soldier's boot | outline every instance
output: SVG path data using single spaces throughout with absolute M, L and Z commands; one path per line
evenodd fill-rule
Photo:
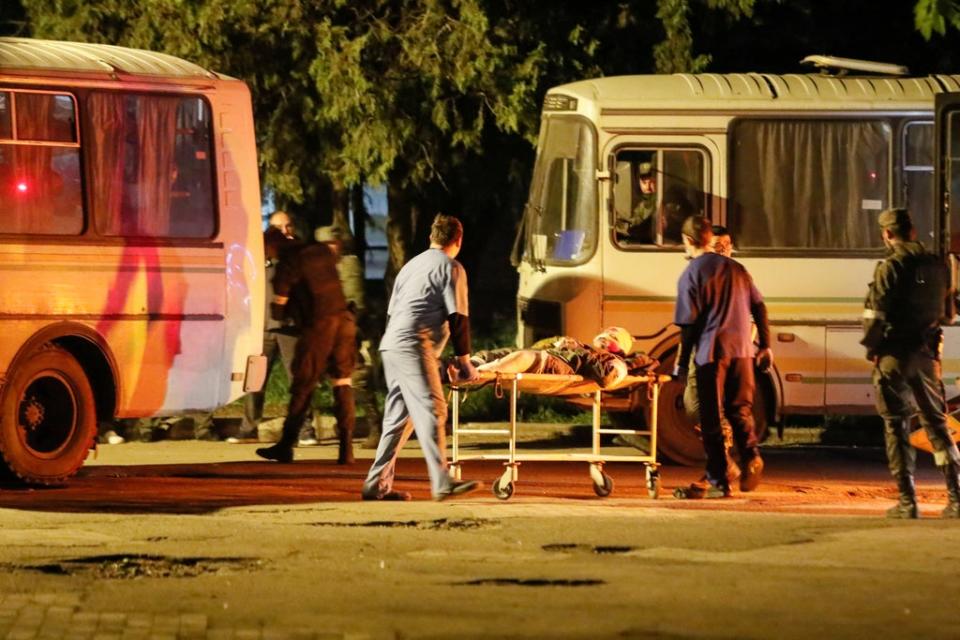
M 353 436 L 355 421 L 355 410 L 353 388 L 348 385 L 333 386 L 334 400 L 334 409 L 336 417 L 336 426 L 339 444 L 337 464 L 344 465 L 349 465 L 355 462 L 353 450 Z
M 915 453 L 913 448 L 909 441 L 908 436 L 910 429 L 908 420 L 900 417 L 884 418 L 884 435 L 889 469 L 896 481 L 899 494 L 898 503 L 893 507 L 887 510 L 886 517 L 896 519 L 913 519 L 918 518 L 918 513 L 914 483 Z
M 892 519 L 915 519 L 919 517 L 913 475 L 908 473 L 902 473 L 896 477 L 899 494 L 898 503 L 886 511 L 886 517 Z
M 288 415 L 284 421 L 283 427 L 280 439 L 276 444 L 268 447 L 263 447 L 256 449 L 256 454 L 262 458 L 282 463 L 292 463 L 294 458 L 293 449 L 297 442 L 300 429 L 304 421 L 304 414 L 296 415 Z
M 944 476 L 946 485 L 948 500 L 946 507 L 942 510 L 942 518 L 951 519 L 955 519 L 960 518 L 960 471 L 956 464 L 951 463 L 939 467 Z

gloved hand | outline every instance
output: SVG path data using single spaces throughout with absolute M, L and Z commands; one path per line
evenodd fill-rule
M 689 372 L 687 366 L 681 366 L 678 361 L 674 366 L 673 370 L 671 374 L 671 378 L 676 381 L 686 382 Z
M 759 371 L 763 373 L 767 373 L 773 365 L 774 357 L 771 349 L 769 347 L 760 350 L 757 354 L 756 359 L 756 365 Z

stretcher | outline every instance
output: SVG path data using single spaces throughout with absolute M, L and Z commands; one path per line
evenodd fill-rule
M 628 376 L 615 385 L 603 388 L 596 383 L 574 374 L 509 373 L 481 371 L 479 380 L 468 383 L 458 382 L 451 385 L 452 399 L 452 458 L 450 464 L 450 472 L 454 479 L 461 479 L 461 468 L 464 462 L 472 460 L 504 460 L 504 472 L 493 482 L 492 491 L 497 498 L 505 501 L 513 495 L 515 485 L 519 478 L 519 465 L 527 461 L 582 461 L 589 465 L 589 474 L 595 493 L 603 498 L 613 491 L 613 479 L 602 469 L 607 462 L 635 462 L 645 465 L 647 494 L 652 498 L 659 497 L 660 485 L 659 464 L 656 459 L 657 443 L 657 411 L 660 386 L 671 378 L 663 375 L 650 375 Z M 520 393 L 551 396 L 591 398 L 592 424 L 590 452 L 544 453 L 521 453 L 517 451 L 517 401 Z M 461 427 L 459 412 L 461 394 L 494 383 L 498 397 L 509 394 L 509 427 L 500 429 Z M 632 389 L 641 385 L 647 386 L 650 406 L 648 425 L 643 429 L 605 428 L 601 427 L 601 413 L 605 397 L 614 392 Z M 608 434 L 648 435 L 650 441 L 650 453 L 645 455 L 605 454 L 601 451 L 601 436 Z M 460 439 L 462 435 L 507 436 L 507 453 L 465 455 L 461 452 Z

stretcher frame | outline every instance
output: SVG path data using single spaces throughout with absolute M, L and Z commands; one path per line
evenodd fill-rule
M 671 377 L 656 374 L 627 377 L 612 387 L 602 388 L 596 383 L 574 374 L 512 373 L 481 371 L 479 380 L 469 383 L 455 383 L 451 385 L 452 397 L 452 457 L 449 467 L 451 477 L 460 480 L 463 462 L 475 460 L 503 460 L 505 470 L 492 484 L 492 492 L 498 499 L 506 500 L 513 496 L 515 483 L 519 480 L 519 466 L 524 461 L 578 461 L 588 463 L 590 476 L 595 493 L 601 497 L 609 496 L 613 489 L 613 479 L 602 470 L 606 462 L 634 462 L 644 464 L 648 494 L 651 498 L 658 498 L 660 490 L 660 465 L 657 461 L 657 433 L 659 387 Z M 520 392 L 565 397 L 590 395 L 592 415 L 591 449 L 589 453 L 576 452 L 558 453 L 517 453 L 517 403 Z M 504 384 L 509 388 L 509 427 L 504 429 L 476 428 L 463 428 L 460 424 L 459 408 L 462 393 L 490 384 L 496 385 L 497 396 L 501 398 Z M 605 428 L 601 427 L 601 412 L 605 395 L 631 388 L 647 384 L 650 407 L 647 429 Z M 650 453 L 645 455 L 603 454 L 601 450 L 601 436 L 608 434 L 646 435 L 650 437 Z M 461 435 L 507 436 L 507 453 L 485 453 L 474 455 L 462 455 L 460 448 Z

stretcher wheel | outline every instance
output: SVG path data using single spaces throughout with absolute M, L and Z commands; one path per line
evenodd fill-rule
M 492 483 L 492 492 L 496 498 L 503 500 L 507 500 L 511 498 L 514 492 L 514 486 L 513 482 L 502 483 L 502 478 L 499 478 Z
M 655 499 L 659 497 L 661 487 L 659 470 L 647 466 L 646 473 L 646 484 L 649 497 Z
M 608 497 L 612 492 L 614 484 L 612 479 L 609 475 L 602 473 L 603 484 L 601 485 L 595 482 L 594 483 L 593 487 L 596 494 L 601 497 Z

